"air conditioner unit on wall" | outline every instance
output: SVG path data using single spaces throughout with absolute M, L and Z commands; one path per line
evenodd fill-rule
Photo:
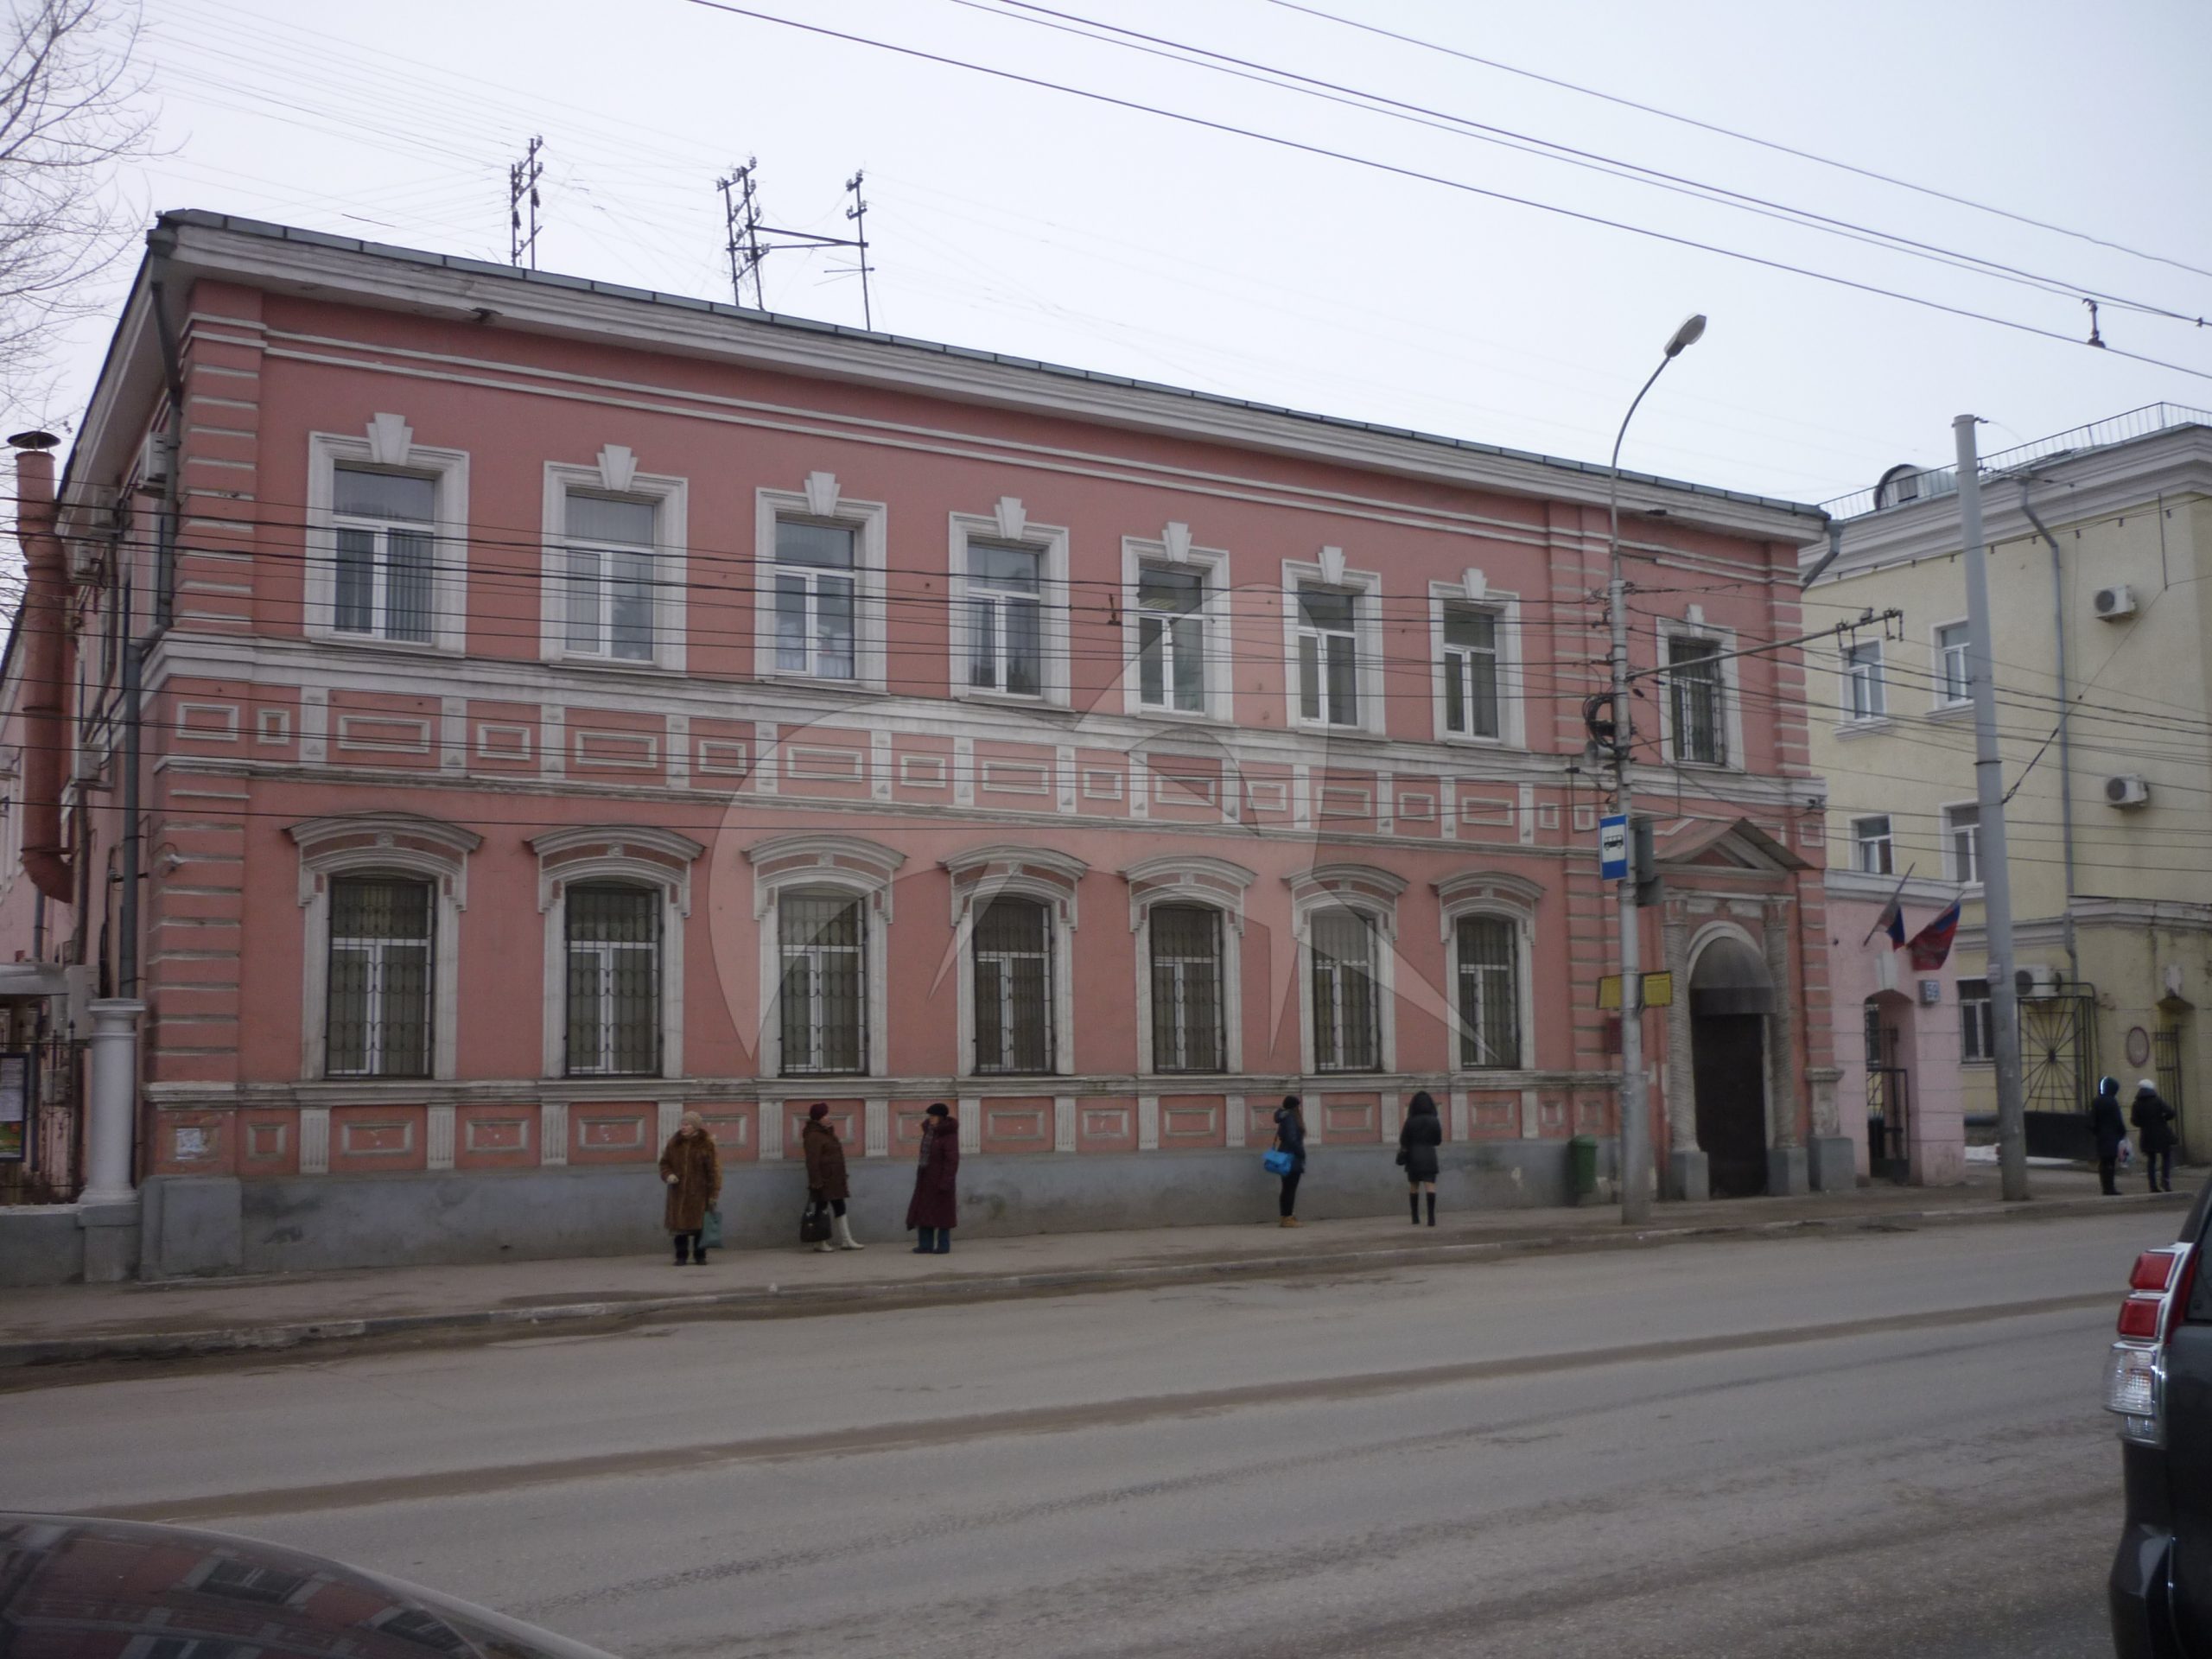
M 2057 988 L 2058 976 L 2056 969 L 2048 964 L 2023 964 L 2016 969 L 2014 976 L 2015 994 L 2020 996 L 2050 995 Z
M 2124 774 L 2107 777 L 2104 784 L 2105 798 L 2109 805 L 2123 808 L 2144 805 L 2151 796 L 2147 780 L 2139 774 Z
M 2094 613 L 2101 620 L 2120 620 L 2135 615 L 2139 607 L 2133 586 L 2119 584 L 2098 589 L 2092 599 Z

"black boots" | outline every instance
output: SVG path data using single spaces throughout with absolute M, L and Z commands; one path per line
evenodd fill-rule
M 1421 1223 L 1421 1195 L 1418 1192 L 1409 1194 L 1409 1208 L 1412 1224 L 1418 1226 Z
M 690 1236 L 686 1233 L 679 1233 L 674 1236 L 674 1264 L 679 1266 L 687 1264 L 690 1258 Z
M 1427 1200 L 1427 1225 L 1433 1228 L 1436 1225 L 1436 1196 L 1433 1192 L 1426 1195 Z

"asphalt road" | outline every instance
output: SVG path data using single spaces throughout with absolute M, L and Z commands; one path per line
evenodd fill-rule
M 1392 1274 L 753 1323 L 693 1323 L 607 1335 L 73 1382 L 0 1399 L 0 1504 L 186 1520 L 302 1546 L 432 1584 L 633 1656 L 873 1656 L 1660 1655 L 2082 1656 L 2107 1651 L 2101 1587 L 2120 1516 L 2117 1447 L 2097 1402 L 2102 1357 L 2133 1253 L 2171 1238 L 2171 1216 L 2133 1216 L 1773 1243 L 1692 1245 Z

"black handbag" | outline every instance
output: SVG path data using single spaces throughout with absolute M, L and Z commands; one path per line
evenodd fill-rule
M 831 1235 L 831 1217 L 827 1206 L 818 1206 L 810 1202 L 802 1215 L 798 1241 L 803 1244 L 814 1244 L 829 1240 Z
M 1408 1163 L 1408 1154 L 1406 1147 L 1401 1146 L 1396 1154 L 1395 1161 L 1397 1166 L 1402 1167 L 1407 1166 Z

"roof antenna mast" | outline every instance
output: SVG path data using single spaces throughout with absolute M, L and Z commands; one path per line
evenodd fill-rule
M 540 182 L 543 169 L 539 159 L 543 140 L 535 135 L 529 140 L 525 156 L 510 166 L 510 192 L 511 264 L 519 267 L 527 255 L 530 270 L 537 269 L 537 245 L 539 232 Z M 523 209 L 526 200 L 528 210 L 528 228 L 525 235 Z

